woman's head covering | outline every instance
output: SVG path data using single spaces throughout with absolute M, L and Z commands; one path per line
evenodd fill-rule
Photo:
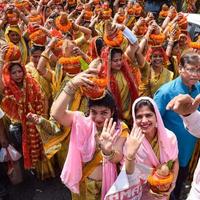
M 157 123 L 157 130 L 159 146 L 160 155 L 160 159 L 155 159 L 155 156 L 151 155 L 150 151 L 148 149 L 149 147 L 149 143 L 146 138 L 143 141 L 141 147 L 138 152 L 138 157 L 137 159 L 141 162 L 145 163 L 146 162 L 141 156 L 140 158 L 141 152 L 142 151 L 146 151 L 147 155 L 148 153 L 148 158 L 154 166 L 157 166 L 160 162 L 162 163 L 170 161 L 168 160 L 173 160 L 177 159 L 178 155 L 178 149 L 176 136 L 172 132 L 165 128 L 163 121 L 157 106 L 154 100 L 148 97 L 140 97 L 133 103 L 132 110 L 132 114 L 134 126 L 136 123 L 136 117 L 135 108 L 138 102 L 142 101 L 140 100 L 145 100 L 150 102 L 153 106 L 155 112 Z
M 162 46 L 158 46 L 154 47 L 153 46 L 149 48 L 148 48 L 146 56 L 146 62 L 147 60 L 150 64 L 151 62 L 151 56 L 156 53 L 157 53 L 157 52 L 162 54 L 163 58 L 163 64 L 166 65 L 169 63 L 169 60 L 163 47 Z
M 22 68 L 23 72 L 24 72 L 24 76 L 26 76 L 26 72 L 25 67 L 24 67 L 19 63 L 5 63 L 2 70 L 2 79 L 4 87 L 9 89 L 17 100 L 19 100 L 22 94 L 21 90 L 19 88 L 14 81 L 13 79 L 12 81 L 10 70 L 12 66 L 17 65 Z
M 90 43 L 89 48 L 88 54 L 92 59 L 93 60 L 100 56 L 101 52 L 101 50 L 103 47 L 104 43 L 102 37 L 98 36 L 97 36 L 93 38 L 92 38 Z
M 111 51 L 115 50 L 113 49 L 115 48 L 110 48 L 108 47 L 104 49 L 103 50 L 101 57 L 103 62 L 103 64 L 108 70 L 108 77 L 109 75 L 108 80 L 110 80 L 110 84 L 108 84 L 112 93 L 115 98 L 115 100 L 119 110 L 119 113 L 122 113 L 122 105 L 123 103 L 120 94 L 119 88 L 117 82 L 117 81 L 114 76 L 111 72 Z M 122 64 L 122 65 L 121 69 L 120 69 L 124 76 L 127 82 L 127 85 L 131 96 L 132 102 L 138 97 L 138 93 L 136 83 L 136 79 L 133 74 L 133 70 L 126 60 L 124 58 Z
M 8 26 L 5 31 L 5 38 L 7 42 L 11 42 L 9 36 L 9 32 L 12 31 L 17 33 L 20 37 L 20 42 L 22 44 L 17 46 L 19 47 L 22 57 L 22 59 L 21 60 L 24 65 L 26 64 L 28 56 L 28 52 L 26 44 L 24 38 L 23 39 L 21 31 L 18 26 Z

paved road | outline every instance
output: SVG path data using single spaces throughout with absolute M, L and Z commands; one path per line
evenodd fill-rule
M 9 187 L 9 199 L 7 200 L 71 200 L 69 191 L 61 182 L 59 176 L 56 177 L 56 178 L 43 181 L 38 180 L 37 178 L 29 173 L 30 174 L 27 174 L 25 179 L 24 182 L 18 185 L 12 186 L 14 185 L 9 184 L 8 189 Z M 182 192 L 180 199 L 185 200 L 189 191 L 190 187 L 190 183 L 188 181 L 185 185 L 185 187 Z
M 13 186 L 10 185 L 9 190 L 9 200 L 71 200 L 70 195 L 70 193 L 67 188 L 63 185 L 58 176 L 57 178 L 44 181 L 40 181 L 35 177 L 31 175 L 27 176 L 23 183 Z

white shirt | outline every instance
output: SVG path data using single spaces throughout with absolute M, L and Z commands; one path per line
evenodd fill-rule
M 184 124 L 190 133 L 196 137 L 200 138 L 200 112 L 198 111 L 196 111 L 190 115 L 186 117 L 182 117 L 184 122 Z M 188 197 L 187 200 L 200 200 L 200 158 L 197 165 L 197 166 L 195 170 L 193 178 L 192 187 L 191 189 Z

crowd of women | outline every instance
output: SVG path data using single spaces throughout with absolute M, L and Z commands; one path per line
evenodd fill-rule
M 146 200 L 157 199 L 178 199 L 181 188 L 177 179 L 186 178 L 189 173 L 179 174 L 179 163 L 182 153 L 181 139 L 167 126 L 157 102 L 152 99 L 154 95 L 159 96 L 162 85 L 181 79 L 187 89 L 179 93 L 191 94 L 193 98 L 200 92 L 199 80 L 200 76 L 200 39 L 199 32 L 192 40 L 187 30 L 188 23 L 186 14 L 177 11 L 175 1 L 171 5 L 163 4 L 159 13 L 155 14 L 145 11 L 144 7 L 145 1 L 138 1 L 117 0 L 113 1 L 99 0 L 82 1 L 76 0 L 65 1 L 61 0 L 25 0 L 5 1 L 1 0 L 0 5 L 0 33 L 1 55 L 0 79 L 1 107 L 4 113 L 4 125 L 8 133 L 1 135 L 1 146 L 6 148 L 10 142 L 23 156 L 23 166 L 25 170 L 34 170 L 37 176 L 42 180 L 55 176 L 56 171 L 62 171 L 61 180 L 71 191 L 73 199 L 91 200 L 96 199 L 142 199 Z M 198 12 L 198 1 L 185 1 L 183 5 L 190 12 Z M 191 156 L 187 160 L 191 160 L 190 171 L 194 170 L 199 156 Z M 194 139 L 190 150 L 192 155 L 196 140 Z M 159 101 L 166 101 L 164 94 Z M 196 151 L 200 148 L 197 142 Z M 197 92 L 192 92 L 195 86 Z M 186 166 L 180 165 L 180 169 Z

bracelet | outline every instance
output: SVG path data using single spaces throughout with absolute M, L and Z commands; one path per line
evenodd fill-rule
M 131 157 L 131 158 L 127 156 L 124 156 L 126 160 L 131 161 L 136 160 L 136 158 L 135 157 Z
M 63 89 L 63 91 L 67 94 L 71 96 L 72 95 L 73 96 L 76 90 L 76 88 L 72 81 L 69 81 Z
M 41 56 L 46 59 L 49 60 L 49 57 L 47 53 L 46 52 L 42 52 Z
M 72 96 L 74 95 L 75 91 L 69 89 L 71 88 L 68 87 L 64 87 L 63 90 L 67 95 Z
M 70 80 L 67 85 L 68 85 L 70 89 L 76 91 L 77 89 L 77 88 L 74 84 L 72 80 Z
M 111 155 L 105 155 L 101 149 L 101 153 L 102 155 L 105 159 L 110 161 L 111 160 L 112 160 L 116 152 L 114 151 L 116 150 L 112 150 L 110 154 Z
M 169 42 L 168 43 L 169 46 L 173 46 L 174 44 L 175 43 L 171 41 Z

